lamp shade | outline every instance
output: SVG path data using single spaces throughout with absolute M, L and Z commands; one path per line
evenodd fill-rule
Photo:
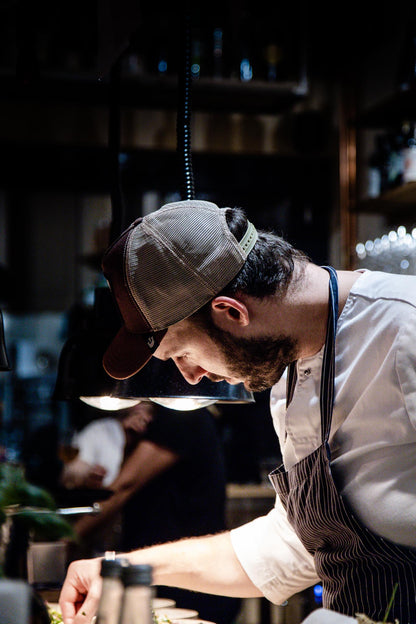
M 102 357 L 116 331 L 114 324 L 114 305 L 109 289 L 96 289 L 96 299 L 95 304 L 96 314 L 87 328 L 76 333 L 66 341 L 60 356 L 53 399 L 60 400 L 80 399 L 89 404 L 102 409 L 123 409 L 142 400 L 150 400 L 170 408 L 183 410 L 200 408 L 216 402 L 227 403 L 254 403 L 253 394 L 245 389 L 243 384 L 231 385 L 226 382 L 213 382 L 205 378 L 195 385 L 188 384 L 181 374 L 172 360 L 164 361 L 153 358 L 135 375 L 125 380 L 115 380 L 105 372 L 102 363 Z
M 54 394 L 54 399 L 61 400 L 81 399 L 93 406 L 103 409 L 122 409 L 143 400 L 150 400 L 174 409 L 196 409 L 216 402 L 227 403 L 250 403 L 255 401 L 252 393 L 246 390 L 243 384 L 231 385 L 226 382 L 213 382 L 205 378 L 199 383 L 195 385 L 188 384 L 172 361 L 163 361 L 153 358 L 135 375 L 125 380 L 115 380 L 107 374 L 102 365 L 102 356 L 113 335 L 102 331 L 84 331 L 68 339 L 61 352 Z
M 204 377 L 197 385 L 188 384 L 172 360 L 163 361 L 152 358 L 146 366 L 137 374 L 130 379 L 133 387 L 137 384 L 145 383 L 148 388 L 148 398 L 167 407 L 173 407 L 177 409 L 186 409 L 185 400 L 191 403 L 192 399 L 196 404 L 194 409 L 201 407 L 201 402 L 212 403 L 250 403 L 254 402 L 253 394 L 245 389 L 244 384 L 231 385 L 224 381 L 220 382 L 214 382 Z
M 131 399 L 126 393 L 125 382 L 116 380 L 107 375 L 102 366 L 102 355 L 112 335 L 97 329 L 81 331 L 68 339 L 61 352 L 58 367 L 58 371 L 53 398 L 57 400 L 70 400 L 85 397 Z M 128 404 L 120 404 L 119 408 L 128 406 Z M 138 397 L 135 404 L 142 398 Z M 111 405 L 111 401 L 106 402 Z

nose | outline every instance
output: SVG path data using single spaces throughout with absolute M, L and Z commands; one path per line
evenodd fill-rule
M 191 364 L 187 362 L 182 358 L 174 358 L 174 361 L 177 367 L 187 382 L 192 385 L 199 383 L 207 372 L 206 370 L 199 366 Z

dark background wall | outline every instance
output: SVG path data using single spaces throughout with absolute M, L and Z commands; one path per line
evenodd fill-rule
M 67 413 L 50 402 L 59 352 L 67 333 L 67 311 L 76 303 L 90 306 L 94 287 L 102 283 L 99 260 L 110 239 L 115 182 L 120 182 L 124 224 L 170 200 L 180 198 L 183 170 L 176 148 L 177 77 L 183 21 L 181 2 L 168 7 L 143 2 L 78 0 L 67 4 L 10 0 L 0 5 L 0 304 L 6 316 L 6 333 L 14 371 L 0 374 L 2 393 L 1 416 L 2 440 L 18 449 L 23 435 L 15 443 L 13 434 L 28 430 L 27 423 L 56 421 L 64 432 L 68 427 Z M 411 40 L 416 10 L 409 2 L 351 2 L 340 7 L 301 0 L 292 3 L 238 2 L 230 1 L 192 7 L 192 34 L 200 49 L 194 49 L 192 60 L 200 62 L 200 75 L 192 84 L 192 145 L 196 195 L 224 205 L 242 205 L 257 226 L 278 231 L 318 262 L 342 266 L 341 241 L 346 226 L 340 198 L 342 163 L 339 156 L 342 137 L 355 113 L 396 91 L 413 55 L 407 44 Z M 109 148 L 109 115 L 112 93 L 120 105 L 120 144 L 119 171 L 115 172 L 114 155 Z M 375 213 L 359 220 L 354 233 L 383 231 L 386 216 Z M 213 50 L 213 31 L 220 26 L 224 43 L 221 76 L 216 75 Z M 365 179 L 369 142 L 363 132 L 354 148 L 360 147 L 358 178 Z M 253 66 L 253 79 L 245 83 L 240 80 L 239 63 L 246 55 Z M 120 87 L 112 91 L 111 69 L 122 54 Z M 271 45 L 277 46 L 276 76 L 267 75 Z M 167 72 L 158 71 L 159 61 L 167 61 Z

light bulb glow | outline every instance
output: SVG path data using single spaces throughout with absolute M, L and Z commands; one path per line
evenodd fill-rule
M 186 397 L 174 398 L 148 397 L 150 398 L 148 399 L 155 403 L 171 409 L 182 411 L 189 411 L 202 408 L 210 405 L 215 403 L 216 399 L 209 399 L 187 398 Z
M 416 275 L 416 227 L 409 233 L 404 225 L 400 225 L 397 229 L 374 239 L 374 241 L 368 240 L 364 243 L 357 243 L 355 250 L 362 267 L 370 270 L 401 274 L 409 274 Z
M 89 396 L 91 397 L 79 396 L 80 400 L 87 404 L 91 406 L 102 410 L 111 411 L 115 411 L 128 408 L 138 404 L 141 401 L 137 399 L 124 399 L 115 397 L 105 396 Z

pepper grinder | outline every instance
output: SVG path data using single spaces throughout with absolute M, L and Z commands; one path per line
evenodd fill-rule
M 96 624 L 118 624 L 120 615 L 123 593 L 124 589 L 122 581 L 122 572 L 124 565 L 123 560 L 117 559 L 103 559 L 101 565 L 102 589 L 96 617 Z
M 125 566 L 122 571 L 122 580 L 124 588 L 120 619 L 120 624 L 153 624 L 152 601 L 154 592 L 151 586 L 152 578 L 152 566 L 143 564 Z

